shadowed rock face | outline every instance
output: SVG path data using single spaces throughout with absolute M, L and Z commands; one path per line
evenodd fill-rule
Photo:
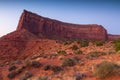
M 25 10 L 23 11 L 25 12 L 23 12 L 18 25 L 17 30 L 25 29 L 37 36 L 40 37 L 46 38 L 59 39 L 81 39 L 85 40 L 83 39 L 88 40 L 105 40 L 109 39 L 107 37 L 107 32 L 104 28 L 103 26 L 94 24 L 88 25 L 83 25 L 73 24 L 62 22 L 55 20 L 43 17 L 33 13 L 29 12 Z

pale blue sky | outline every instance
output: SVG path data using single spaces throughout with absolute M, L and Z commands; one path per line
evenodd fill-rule
M 108 33 L 115 34 L 120 34 L 120 1 L 118 0 L 0 0 L 0 36 L 4 35 L 13 31 L 16 29 L 19 21 L 20 16 L 24 8 L 25 10 L 31 11 L 38 14 L 42 16 L 48 17 L 50 18 L 59 20 L 65 22 L 80 24 L 96 24 L 103 25 L 108 31 Z

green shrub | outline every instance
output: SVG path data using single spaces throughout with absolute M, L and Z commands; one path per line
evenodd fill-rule
M 86 74 L 81 73 L 78 73 L 76 74 L 75 75 L 75 80 L 84 80 L 82 79 L 86 77 Z
M 16 69 L 16 73 L 19 74 L 25 69 L 25 66 L 22 66 Z
M 29 72 L 26 72 L 22 77 L 21 76 L 19 80 L 26 80 L 31 77 L 33 76 L 33 74 Z
M 77 56 L 75 56 L 71 58 L 74 62 L 74 64 L 78 63 L 80 60 L 81 59 Z
M 76 54 L 80 54 L 84 53 L 80 50 L 78 50 L 73 52 Z
M 72 59 L 68 58 L 67 58 L 65 59 L 64 59 L 62 64 L 63 68 L 65 66 L 74 66 L 75 64 L 75 63 Z
M 84 41 L 80 41 L 80 47 L 87 47 L 89 44 L 89 42 L 85 40 Z
M 120 39 L 116 39 L 118 40 L 113 40 L 113 43 L 120 43 Z
M 48 80 L 48 76 L 41 76 L 43 77 L 38 77 L 37 80 Z
M 51 66 L 51 70 L 55 73 L 61 71 L 62 69 L 62 67 L 56 65 L 52 65 L 54 66 Z
M 25 66 L 27 67 L 31 66 L 32 62 L 30 59 L 25 59 Z
M 104 41 L 95 41 L 96 46 L 104 46 L 102 45 L 106 42 Z
M 75 50 L 79 49 L 77 45 L 73 45 L 71 48 L 73 50 Z
M 65 44 L 63 45 L 69 45 L 74 41 L 67 41 L 63 43 Z
M 12 66 L 9 66 L 8 70 L 11 71 L 15 70 L 17 67 L 14 65 L 10 65 Z
M 43 70 L 50 70 L 51 69 L 51 65 L 47 64 L 48 65 L 43 66 Z
M 118 51 L 120 50 L 120 40 L 114 40 L 113 42 L 115 45 L 115 50 Z
M 100 78 L 104 78 L 111 75 L 112 73 L 113 75 L 116 69 L 117 69 L 117 65 L 116 64 L 111 62 L 103 61 L 102 63 L 98 64 L 94 73 L 96 77 Z
M 31 65 L 36 68 L 39 68 L 41 65 L 42 64 L 38 61 L 32 61 L 32 64 Z
M 9 76 L 7 77 L 11 79 L 14 78 L 16 76 L 16 72 L 14 71 L 10 71 L 12 72 L 9 72 L 7 76 Z
M 66 53 L 66 51 L 62 50 L 61 50 L 56 53 L 61 54 L 65 55 Z
M 104 52 L 91 52 L 87 54 L 84 56 L 88 59 L 92 59 L 96 58 L 100 56 L 106 55 L 106 53 Z

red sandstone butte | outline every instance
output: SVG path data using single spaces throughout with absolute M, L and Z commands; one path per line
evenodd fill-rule
M 50 38 L 57 39 L 76 39 L 80 40 L 78 39 L 89 40 L 106 40 L 108 39 L 107 35 L 107 31 L 106 30 L 103 26 L 95 24 L 85 25 L 74 24 L 68 23 L 63 22 L 47 18 L 40 16 L 31 12 L 29 12 L 25 10 L 23 11 L 25 12 L 23 12 L 18 25 L 17 30 L 25 29 L 37 36 L 40 37 Z

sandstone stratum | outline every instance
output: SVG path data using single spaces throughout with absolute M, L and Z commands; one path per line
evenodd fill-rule
M 39 45 L 42 45 L 42 43 L 38 44 L 37 41 L 38 43 L 41 39 L 45 39 L 62 40 L 109 40 L 109 38 L 114 39 L 114 35 L 108 35 L 107 30 L 101 25 L 93 24 L 83 25 L 79 24 L 75 24 L 67 23 L 52 19 L 40 16 L 34 13 L 24 10 L 20 18 L 18 26 L 16 30 L 16 31 L 10 33 L 0 38 L 0 58 L 1 62 L 4 61 L 15 60 L 21 58 L 23 59 L 30 55 L 38 52 L 39 50 Z M 116 36 L 115 39 L 120 37 Z
M 79 39 L 86 40 L 107 40 L 108 38 L 106 29 L 101 25 L 94 24 L 86 25 L 75 24 L 67 23 L 51 19 L 43 17 L 33 13 L 29 12 L 25 10 L 24 11 L 21 16 L 17 29 L 18 30 L 20 30 L 24 29 L 30 32 L 40 38 L 42 37 L 46 38 L 57 39 L 74 39 L 81 40 Z

